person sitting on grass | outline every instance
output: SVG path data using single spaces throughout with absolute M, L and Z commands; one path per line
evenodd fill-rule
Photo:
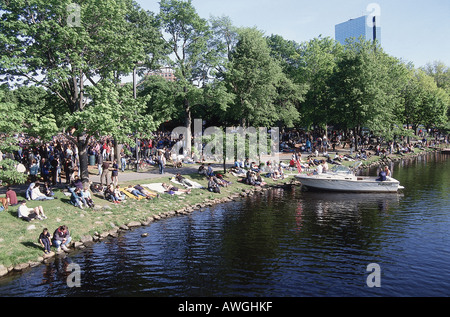
M 245 182 L 246 184 L 254 186 L 255 184 L 256 179 L 255 176 L 255 172 L 251 170 L 248 170 L 246 176 Z
M 66 225 L 62 225 L 55 230 L 52 241 L 54 246 L 56 247 L 56 252 L 61 252 L 61 249 L 67 252 L 69 252 L 68 246 L 72 239 L 70 235 L 70 233 L 67 226 Z
M 94 184 L 94 183 L 90 185 L 90 189 L 93 193 L 100 194 L 104 192 L 104 190 L 103 186 L 99 184 Z
M 117 185 L 114 190 L 114 193 L 116 197 L 117 197 L 119 201 L 125 201 L 126 197 L 126 195 L 120 190 L 120 186 L 118 185 Z
M 26 191 L 25 195 L 27 200 L 31 200 L 31 193 L 36 184 L 37 183 L 33 182 L 31 183 L 30 183 Z
M 44 185 L 44 192 L 43 192 L 47 197 L 51 197 L 54 196 L 54 192 L 52 191 L 50 187 L 49 182 L 45 182 Z
M 208 186 L 208 190 L 211 192 L 220 193 L 220 189 L 219 185 L 215 182 L 212 176 L 209 177 Z
M 81 196 L 90 208 L 93 208 L 95 204 L 94 203 L 92 199 L 91 193 L 87 187 L 85 187 L 81 192 Z
M 22 200 L 18 209 L 18 217 L 23 220 L 29 222 L 35 219 L 43 220 L 48 218 L 47 217 L 44 213 L 43 207 L 39 206 L 34 208 L 30 208 L 26 206 L 27 201 L 26 200 Z
M 272 175 L 272 179 L 275 180 L 284 179 L 284 174 L 282 166 L 281 165 L 276 169 L 275 169 Z
M 206 172 L 206 176 L 210 177 L 211 176 L 215 175 L 214 174 L 213 168 L 212 167 L 210 162 L 208 165 L 208 167 Z
M 105 190 L 104 195 L 107 200 L 111 201 L 116 204 L 118 204 L 120 203 L 119 198 L 115 195 L 115 191 L 112 183 L 108 185 Z
M 8 185 L 6 193 L 6 197 L 10 206 L 14 206 L 18 204 L 17 195 L 15 191 L 11 189 Z
M 71 191 L 71 196 L 70 200 L 71 204 L 75 206 L 81 208 L 79 209 L 84 209 L 83 205 L 84 206 L 88 207 L 88 205 L 84 198 L 82 196 L 80 188 L 79 189 L 78 187 L 72 190 Z
M 31 190 L 31 200 L 52 200 L 56 198 L 54 197 L 49 197 L 40 191 L 39 184 L 37 183 L 36 182 L 34 186 Z
M 255 185 L 258 186 L 263 186 L 267 184 L 268 183 L 264 182 L 263 178 L 261 177 L 260 173 L 256 173 L 255 178 Z
M 39 241 L 43 248 L 44 248 L 44 252 L 45 254 L 49 254 L 51 252 L 51 248 L 50 250 L 52 244 L 50 234 L 47 228 L 44 228 L 42 232 L 39 236 Z
M 199 167 L 198 170 L 198 174 L 202 175 L 206 175 L 206 171 L 207 172 L 205 167 L 203 162 Z
M 239 167 L 234 166 L 230 169 L 230 173 L 234 176 L 237 177 L 241 176 L 245 176 L 245 172 L 246 173 L 243 169 Z
M 80 179 L 78 175 L 77 174 L 74 178 L 74 179 L 71 186 L 74 187 L 81 189 L 79 190 L 83 189 L 84 186 L 81 179 Z

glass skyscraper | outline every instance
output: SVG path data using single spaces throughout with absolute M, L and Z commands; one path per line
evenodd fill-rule
M 380 45 L 381 43 L 381 29 L 379 26 L 378 17 L 374 16 L 363 16 L 335 25 L 335 39 L 342 44 L 345 44 L 347 39 L 354 37 L 357 40 L 361 35 L 367 40 L 372 41 L 376 39 Z

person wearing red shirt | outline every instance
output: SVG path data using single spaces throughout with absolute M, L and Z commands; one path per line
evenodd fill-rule
M 6 198 L 8 199 L 9 205 L 13 206 L 18 204 L 17 196 L 15 192 L 9 186 L 7 187 Z

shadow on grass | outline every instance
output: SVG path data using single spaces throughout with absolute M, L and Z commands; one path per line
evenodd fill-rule
M 197 174 L 189 174 L 188 176 L 193 180 L 200 180 L 207 181 L 207 179 L 205 175 L 203 174 L 195 173 Z
M 42 250 L 42 247 L 33 242 L 29 241 L 27 242 L 21 242 L 21 244 L 28 248 L 30 248 L 38 250 Z
M 9 206 L 8 210 L 4 210 L 3 212 L 5 212 L 9 214 L 15 218 L 18 218 L 18 207 L 14 208 L 10 208 L 13 206 Z
M 70 198 L 60 198 L 60 201 L 64 203 L 67 203 L 73 206 L 71 203 Z

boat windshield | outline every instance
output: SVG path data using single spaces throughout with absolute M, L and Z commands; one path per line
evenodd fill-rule
M 353 171 L 349 168 L 345 166 L 341 165 L 335 165 L 330 168 L 330 172 L 336 173 L 340 173 L 351 174 L 352 172 Z

